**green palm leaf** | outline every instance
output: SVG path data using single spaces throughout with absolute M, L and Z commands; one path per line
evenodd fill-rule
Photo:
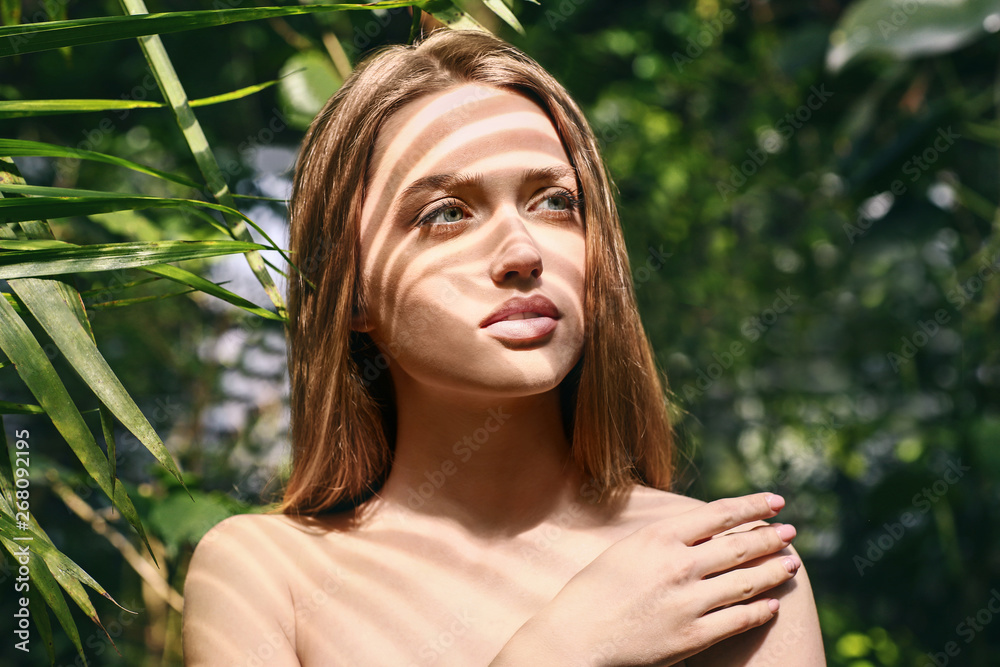
M 91 271 L 104 271 L 138 267 L 199 258 L 238 253 L 267 248 L 258 244 L 239 241 L 180 241 L 130 242 L 76 246 L 67 243 L 64 247 L 20 251 L 16 250 L 0 253 L 0 279 L 44 276 Z M 14 242 L 8 241 L 4 245 L 11 246 Z
M 40 414 L 44 412 L 40 406 L 31 404 L 21 404 L 4 401 L 0 401 L 0 415 L 5 414 Z
M 140 109 L 168 107 L 165 103 L 139 100 L 113 99 L 51 99 L 49 100 L 24 100 L 0 101 L 0 119 L 54 115 L 73 113 Z M 190 101 L 190 107 L 209 106 L 243 98 L 277 84 L 280 80 L 273 80 L 260 84 L 256 84 L 226 93 Z M 0 155 L 12 155 L 1 150 Z
M 165 100 L 170 104 L 178 124 L 202 174 L 216 201 L 235 211 L 237 207 L 213 152 L 210 149 L 206 136 L 192 109 L 187 96 L 158 34 L 139 37 L 139 43 Z M 286 317 L 284 301 L 272 279 L 261 256 L 256 252 L 248 252 L 246 256 L 247 262 L 281 317 Z M 244 216 L 225 213 L 224 218 L 234 239 L 248 242 L 254 240 L 244 223 L 250 221 Z M 149 16 L 143 0 L 120 0 L 122 6 L 128 14 L 138 18 Z
M 4 298 L 0 303 L 0 348 L 14 365 L 22 380 L 38 401 L 91 476 L 138 533 L 149 550 L 149 544 L 137 513 L 123 486 L 119 484 L 112 488 L 108 463 L 97 444 L 90 430 L 44 351 L 26 325 Z
M 163 466 L 183 485 L 181 474 L 169 453 L 151 425 L 131 398 L 96 346 L 79 293 L 58 280 L 48 279 L 23 278 L 7 282 L 53 341 L 73 368 L 121 423 L 132 432 Z M 109 463 L 114 460 L 109 451 Z M 113 484 L 114 473 L 112 469 L 111 478 Z
M 75 149 L 47 143 L 26 140 L 0 139 L 0 155 L 11 157 L 22 156 L 61 157 L 95 161 L 118 166 L 193 188 L 199 189 L 200 185 L 191 179 L 152 168 L 121 158 L 89 150 Z
M 34 537 L 29 531 L 17 529 L 14 521 L 6 511 L 0 511 L 0 544 L 16 559 L 20 549 L 26 542 L 16 543 L 11 537 L 31 537 L 30 547 L 31 555 L 28 566 L 31 591 L 37 593 L 53 611 L 81 657 L 85 658 L 78 630 L 57 582 L 44 560 L 34 556 L 38 555 L 38 545 L 35 544 Z M 91 619 L 101 626 L 96 610 Z M 93 609 L 88 597 L 87 604 Z
M 144 271 L 156 274 L 214 296 L 252 313 L 268 319 L 284 322 L 285 319 L 273 312 L 266 310 L 204 278 L 181 268 L 166 264 L 143 267 Z
M 449 3 L 422 3 L 417 0 L 388 0 L 367 4 L 315 4 L 304 6 L 247 8 L 175 12 L 129 16 L 112 16 L 7 26 L 0 28 L 0 57 L 158 34 L 166 34 L 263 19 L 334 11 L 384 9 L 426 4 L 440 5 Z

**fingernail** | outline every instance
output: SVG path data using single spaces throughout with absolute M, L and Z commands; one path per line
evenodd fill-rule
M 782 524 L 775 529 L 778 535 L 784 542 L 788 543 L 796 536 L 796 529 L 790 524 Z
M 766 499 L 770 507 L 774 511 L 778 511 L 784 507 L 785 502 L 782 496 L 775 494 L 767 494 Z
M 801 561 L 797 557 L 791 556 L 783 559 L 783 563 L 787 571 L 794 574 L 801 565 Z
M 778 599 L 771 599 L 768 601 L 768 605 L 772 613 L 776 613 L 780 607 Z

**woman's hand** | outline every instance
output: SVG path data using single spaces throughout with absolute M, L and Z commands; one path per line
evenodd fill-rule
M 720 534 L 746 523 L 774 517 L 785 504 L 780 496 L 764 493 L 719 500 L 647 525 L 612 545 L 568 582 L 555 598 L 515 634 L 491 665 L 495 666 L 520 664 L 522 655 L 535 665 L 541 653 L 554 661 L 544 663 L 609 667 L 621 665 L 672 665 L 732 636 L 767 623 L 777 610 L 778 602 L 765 596 L 750 600 L 792 578 L 801 564 L 795 556 L 774 556 L 795 537 L 793 527 L 769 525 L 727 535 Z

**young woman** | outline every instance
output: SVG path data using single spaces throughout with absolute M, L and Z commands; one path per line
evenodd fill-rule
M 416 45 L 387 47 L 363 62 L 312 123 L 299 158 L 291 201 L 291 248 L 300 270 L 288 287 L 293 469 L 279 514 L 234 516 L 215 527 L 199 543 L 187 573 L 184 643 L 187 665 L 456 665 L 772 665 L 812 667 L 825 664 L 815 607 L 806 574 L 790 544 L 793 527 L 762 522 L 781 510 L 783 499 L 766 493 L 705 503 L 670 492 L 672 441 L 663 389 L 638 314 L 609 178 L 587 121 L 563 87 L 525 54 L 487 33 L 440 30 Z

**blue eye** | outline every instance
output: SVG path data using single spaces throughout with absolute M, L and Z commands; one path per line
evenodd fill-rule
M 555 200 L 562 203 L 561 207 L 550 209 L 561 212 L 571 212 L 581 208 L 583 200 L 582 196 L 578 197 L 566 190 L 563 190 L 554 194 L 547 196 L 543 201 Z
M 460 205 L 454 201 L 448 201 L 443 204 L 424 216 L 418 221 L 417 226 L 422 226 L 428 224 L 448 225 L 452 224 L 456 224 L 462 221 L 464 216 L 464 212 Z M 438 223 L 434 221 L 441 219 Z
M 419 227 L 427 226 L 440 227 L 456 226 L 466 221 L 466 212 L 464 206 L 459 200 L 452 199 L 445 201 L 439 206 L 415 221 L 414 226 Z M 540 208 L 557 214 L 561 218 L 568 218 L 573 216 L 574 212 L 582 210 L 583 197 L 564 189 L 559 189 L 554 193 L 544 197 L 541 201 Z

